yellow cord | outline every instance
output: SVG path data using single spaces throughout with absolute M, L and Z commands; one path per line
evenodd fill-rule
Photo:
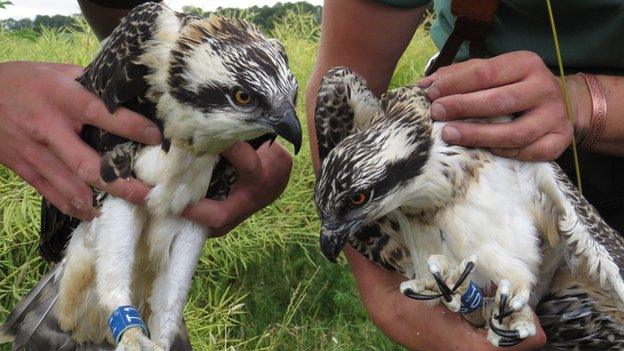
M 572 126 L 574 123 L 571 110 L 571 104 L 566 80 L 565 79 L 561 54 L 556 28 L 550 0 L 546 0 L 547 8 L 555 46 L 556 56 L 558 64 L 561 83 L 563 88 L 566 111 L 567 117 Z M 572 147 L 574 162 L 577 184 L 578 189 L 582 194 L 582 186 L 578 154 L 575 137 L 573 133 L 572 138 Z

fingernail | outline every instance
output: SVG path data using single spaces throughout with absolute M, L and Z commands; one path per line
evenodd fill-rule
M 430 86 L 427 90 L 426 96 L 432 101 L 433 101 L 440 97 L 441 94 L 439 88 L 438 88 L 435 86 Z
M 439 103 L 433 103 L 430 109 L 432 118 L 436 120 L 444 120 L 446 117 L 446 110 L 444 106 Z
M 449 143 L 453 143 L 458 142 L 461 136 L 459 130 L 452 126 L 448 125 L 446 126 L 445 126 L 442 132 L 442 136 L 443 140 Z
M 418 82 L 417 81 L 417 86 L 424 89 L 424 88 L 428 88 L 433 82 L 434 81 L 429 78 L 424 78 L 426 79 L 423 79 Z
M 161 139 L 161 135 L 160 130 L 156 127 L 146 127 L 144 131 L 144 136 L 146 140 L 147 141 L 151 144 L 156 144 L 160 143 Z

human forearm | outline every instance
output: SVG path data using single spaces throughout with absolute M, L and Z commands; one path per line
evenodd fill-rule
M 329 0 L 324 3 L 321 40 L 315 68 L 309 80 L 306 93 L 307 113 L 313 162 L 315 169 L 318 169 L 318 157 L 314 124 L 314 112 L 316 96 L 321 77 L 332 67 L 341 65 L 347 66 L 360 74 L 367 80 L 369 87 L 374 93 L 379 94 L 386 90 L 394 69 L 400 57 L 422 19 L 425 9 L 421 8 L 407 10 L 384 6 L 370 0 Z

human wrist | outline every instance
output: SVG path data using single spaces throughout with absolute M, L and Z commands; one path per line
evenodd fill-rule
M 591 123 L 592 105 L 591 95 L 588 87 L 583 77 L 578 74 L 566 76 L 566 81 L 570 90 L 574 134 L 576 143 L 580 144 L 586 137 Z

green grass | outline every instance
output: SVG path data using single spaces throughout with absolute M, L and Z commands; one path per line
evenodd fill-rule
M 319 227 L 312 200 L 313 177 L 309 149 L 304 142 L 304 148 L 296 159 L 289 186 L 277 202 L 250 218 L 226 237 L 207 241 L 196 274 L 185 314 L 193 345 L 198 350 L 402 350 L 375 328 L 361 304 L 353 279 L 345 263 L 334 265 L 324 260 L 317 246 Z M 40 199 L 36 191 L 7 169 L 0 166 L 0 294 L 0 320 L 4 320 L 12 308 L 35 283 L 48 266 L 37 255 Z M 78 33 L 63 34 L 47 31 L 35 38 L 0 31 L 0 61 L 24 60 L 62 62 L 87 65 L 99 45 L 93 35 Z M 289 14 L 271 33 L 283 42 L 288 51 L 291 66 L 299 82 L 302 96 L 316 56 L 318 35 L 320 30 L 309 15 Z M 393 86 L 410 83 L 420 76 L 426 61 L 435 49 L 424 32 L 419 31 L 401 61 L 393 80 Z M 300 118 L 304 121 L 304 103 L 301 98 L 298 108 Z M 5 344 L 0 350 L 9 350 Z

